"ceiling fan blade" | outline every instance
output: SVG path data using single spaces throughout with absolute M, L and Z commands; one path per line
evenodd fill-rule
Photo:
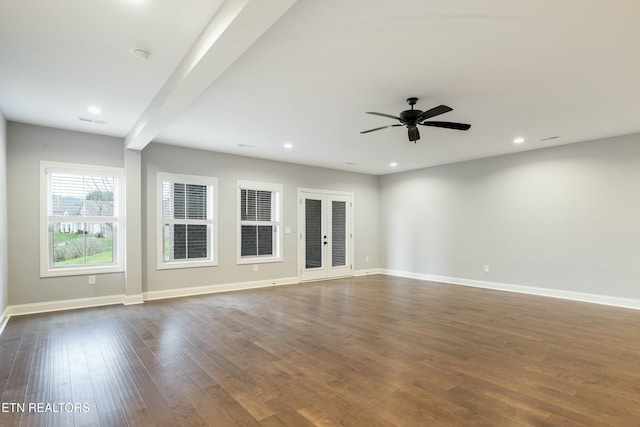
M 403 123 L 404 123 L 404 120 L 399 117 L 383 113 L 373 112 L 366 112 L 366 114 L 370 114 L 380 116 L 394 119 L 398 120 Z
M 384 129 L 390 127 L 405 126 L 402 124 L 392 124 L 394 125 L 389 125 L 376 128 L 363 131 L 359 132 L 362 134 L 363 134 L 379 130 Z
M 414 142 L 420 139 L 420 136 L 419 131 L 417 127 L 408 127 L 408 133 L 409 141 L 413 141 Z
M 367 130 L 359 132 L 361 133 L 359 134 L 363 134 L 376 131 L 379 130 L 387 128 L 393 125 L 386 125 L 388 126 L 384 126 Z
M 419 124 L 426 126 L 437 127 L 464 131 L 468 130 L 471 126 L 470 124 L 457 123 L 453 122 L 433 121 L 424 122 Z
M 416 118 L 416 122 L 420 122 L 421 121 L 438 115 L 443 114 L 447 112 L 452 111 L 452 108 L 449 107 L 444 105 L 440 105 L 429 110 L 423 112 Z

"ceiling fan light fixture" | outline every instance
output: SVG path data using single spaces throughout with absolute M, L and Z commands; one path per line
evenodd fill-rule
M 431 127 L 435 127 L 465 131 L 470 129 L 471 125 L 462 123 L 439 121 L 427 121 L 431 118 L 452 111 L 452 108 L 445 105 L 440 105 L 425 111 L 414 109 L 414 105 L 418 102 L 418 98 L 412 97 L 407 99 L 407 103 L 411 106 L 411 109 L 400 112 L 398 116 L 383 113 L 373 112 L 366 112 L 369 114 L 394 119 L 400 123 L 375 128 L 359 132 L 362 134 L 373 132 L 391 127 L 404 126 L 408 128 L 408 140 L 414 143 L 420 139 L 420 134 L 418 129 L 418 125 Z

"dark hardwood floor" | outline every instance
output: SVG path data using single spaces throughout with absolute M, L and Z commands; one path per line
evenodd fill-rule
M 640 426 L 640 311 L 383 276 L 367 277 L 152 302 L 137 306 L 114 306 L 11 318 L 0 340 L 0 426 L 335 426 Z M 73 409 L 64 403 L 84 405 Z

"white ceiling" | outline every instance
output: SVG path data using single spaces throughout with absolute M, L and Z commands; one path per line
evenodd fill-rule
M 636 0 L 331 0 L 55 0 L 0 0 L 0 107 L 9 120 L 124 137 L 129 147 L 140 149 L 151 141 L 374 174 L 388 173 L 630 133 L 640 132 L 640 24 L 640 3 Z M 436 119 L 473 124 L 468 132 L 421 127 L 422 139 L 416 144 L 408 142 L 405 128 L 395 127 L 363 135 L 359 131 L 394 123 L 391 119 L 364 114 L 371 110 L 395 115 L 408 107 L 404 100 L 412 95 L 420 98 L 417 108 L 425 110 L 443 103 L 455 109 Z M 131 49 L 141 47 L 152 53 L 146 61 L 133 57 Z M 86 112 L 89 105 L 98 104 L 103 112 L 98 117 Z M 104 124 L 82 122 L 77 117 L 88 117 L 108 122 Z M 517 135 L 526 138 L 521 145 L 511 143 Z M 285 141 L 294 145 L 289 151 L 282 148 Z

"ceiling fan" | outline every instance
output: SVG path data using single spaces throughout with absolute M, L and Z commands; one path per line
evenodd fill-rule
M 452 111 L 450 107 L 443 105 L 438 106 L 424 112 L 413 108 L 419 99 L 415 97 L 407 98 L 407 102 L 412 109 L 403 111 L 399 115 L 399 117 L 387 114 L 375 112 L 368 112 L 366 113 L 399 120 L 400 124 L 394 124 L 366 130 L 359 133 L 363 134 L 391 127 L 406 126 L 408 130 L 408 135 L 409 141 L 415 142 L 420 139 L 420 134 L 417 125 L 436 127 L 467 131 L 472 125 L 460 123 L 439 121 L 424 121 L 424 120 Z

